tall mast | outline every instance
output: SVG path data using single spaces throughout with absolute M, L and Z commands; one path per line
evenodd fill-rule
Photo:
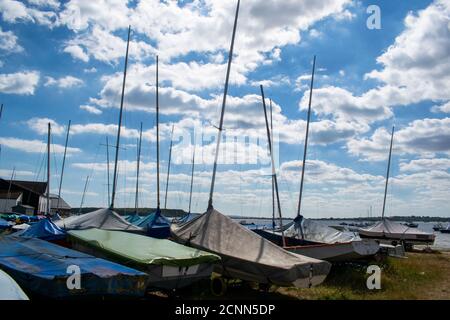
M 272 228 L 274 231 L 275 227 L 275 204 L 274 183 L 273 174 L 272 177 Z M 271 137 L 273 142 L 273 124 L 272 109 L 273 111 L 272 104 L 272 99 L 270 99 L 270 117 Z M 273 171 L 273 166 L 272 168 L 272 173 Z M 282 227 L 281 225 L 280 227 Z
M 394 131 L 394 127 L 393 125 L 392 130 L 391 137 L 389 154 L 387 171 L 386 176 L 385 188 L 383 204 L 382 213 L 382 219 L 384 219 L 385 209 L 386 199 L 388 184 L 390 168 L 391 158 L 393 142 Z
M 309 100 L 308 109 L 307 122 L 305 139 L 304 146 L 304 150 L 302 166 L 301 180 L 300 187 L 299 199 L 298 204 L 297 216 L 298 218 L 301 214 L 301 206 L 303 187 L 304 181 L 304 177 L 306 162 L 307 149 L 308 141 L 309 129 L 311 110 L 312 94 L 313 90 L 314 76 L 316 57 L 314 54 L 312 71 Z M 302 233 L 302 239 L 303 237 L 303 231 Z
M 166 210 L 167 206 L 168 188 L 170 175 L 171 161 L 172 152 L 173 140 L 174 125 L 172 125 L 171 136 L 170 146 L 169 151 L 169 155 L 168 166 L 166 183 L 165 194 L 165 202 L 164 207 Z
M 160 209 L 160 179 L 159 160 L 160 160 L 159 153 L 159 68 L 159 58 L 160 57 L 156 56 L 156 128 L 157 150 L 157 210 L 159 213 Z
M 137 151 L 137 165 L 136 180 L 136 184 L 135 203 L 135 214 L 138 215 L 138 204 L 139 184 L 139 177 L 140 161 L 141 151 L 142 131 L 142 121 L 140 124 L 140 134 Z
M 226 103 L 226 100 L 228 89 L 229 78 L 232 60 L 234 45 L 235 36 L 238 18 L 239 8 L 240 4 L 240 0 L 238 0 L 236 10 L 234 23 L 231 42 L 228 59 L 228 62 L 226 76 L 224 90 L 222 105 L 220 120 L 218 131 L 217 141 L 216 148 L 215 157 L 212 176 L 210 191 L 208 205 L 208 212 L 213 208 L 213 198 L 215 179 L 217 167 L 218 157 L 221 138 L 223 127 L 223 121 Z
M 266 128 L 270 154 L 271 158 L 272 172 L 272 179 L 274 183 L 277 200 L 277 204 L 279 216 L 282 238 L 283 247 L 286 245 L 285 241 L 284 232 L 282 228 L 283 225 L 282 220 L 282 215 L 278 189 L 277 176 L 276 176 L 274 159 L 272 149 L 272 144 L 271 133 L 268 120 L 266 107 L 264 94 L 263 87 L 261 84 L 260 86 L 262 101 L 264 112 Z
M 87 175 L 86 178 L 83 192 L 80 206 L 79 211 L 79 216 L 81 213 L 84 202 L 85 196 L 87 189 L 89 181 L 89 175 Z
M 192 199 L 193 185 L 194 174 L 195 160 L 195 153 L 196 145 L 194 142 L 194 147 L 192 161 L 191 175 L 190 190 L 189 203 L 188 214 L 192 213 L 191 212 L 191 203 Z
M 9 184 L 7 195 L 7 199 L 8 201 L 5 201 L 4 204 L 3 210 L 6 211 L 7 203 L 9 201 L 10 197 L 11 190 L 12 186 L 12 181 L 14 180 L 15 172 L 15 167 L 14 165 L 12 172 Z
M 69 120 L 69 122 L 66 135 L 65 145 L 63 159 L 62 167 L 61 171 L 61 175 L 59 183 L 58 197 L 57 202 L 56 210 L 58 210 L 60 201 L 62 184 L 64 172 L 66 156 L 67 148 L 68 144 L 69 132 L 70 132 L 71 120 Z
M 128 60 L 129 45 L 131 28 L 129 25 L 127 43 L 125 60 L 123 76 L 123 80 L 121 97 L 120 108 L 118 127 L 117 137 L 116 142 L 115 158 L 114 171 L 112 191 L 111 201 L 110 205 L 110 209 L 114 209 L 114 204 L 116 191 L 117 181 L 117 170 L 119 151 L 120 141 L 120 137 L 122 118 L 123 109 L 124 95 L 126 81 L 126 77 Z
M 110 190 L 110 168 L 109 151 L 109 145 L 108 136 L 106 136 L 106 150 L 107 168 L 107 181 L 108 199 L 108 203 L 111 203 Z
M 46 212 L 47 216 L 49 216 L 51 211 L 50 204 L 50 143 L 51 129 L 51 125 L 49 121 L 48 126 L 47 153 L 47 191 L 46 198 L 47 208 Z

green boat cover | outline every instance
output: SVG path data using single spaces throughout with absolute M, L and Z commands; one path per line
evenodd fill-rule
M 211 253 L 182 245 L 166 239 L 158 239 L 136 234 L 119 231 L 110 231 L 93 228 L 85 230 L 73 230 L 68 232 L 69 237 L 72 241 L 87 245 L 93 249 L 103 251 L 106 255 L 113 256 L 128 265 L 163 265 L 181 267 L 187 267 L 203 263 L 219 263 L 220 257 Z

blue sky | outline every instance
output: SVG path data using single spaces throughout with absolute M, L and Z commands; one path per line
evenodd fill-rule
M 391 181 L 387 205 L 387 215 L 450 215 L 448 196 L 450 188 L 450 60 L 450 1 L 351 1 L 347 0 L 293 1 L 268 1 L 244 0 L 241 4 L 225 122 L 225 149 L 220 152 L 235 160 L 219 163 L 214 205 L 225 214 L 271 216 L 271 185 L 264 119 L 259 89 L 259 83 L 264 85 L 266 98 L 274 100 L 273 122 L 283 215 L 292 218 L 296 213 L 312 57 L 317 54 L 316 76 L 313 94 L 310 138 L 302 212 L 307 217 L 331 217 L 365 216 L 370 206 L 377 215 L 381 209 L 391 126 L 396 125 Z M 167 207 L 187 209 L 193 138 L 193 131 L 205 135 L 196 141 L 196 173 L 194 182 L 193 211 L 202 212 L 206 208 L 211 172 L 211 161 L 225 75 L 226 62 L 236 1 L 112 1 L 0 0 L 0 100 L 5 106 L 0 125 L 0 176 L 8 178 L 15 167 L 18 179 L 43 180 L 45 175 L 44 157 L 47 122 L 53 125 L 52 192 L 57 193 L 66 127 L 70 119 L 72 124 L 62 195 L 74 207 L 79 206 L 86 176 L 91 179 L 85 201 L 86 206 L 107 206 L 105 138 L 115 143 L 127 28 L 131 24 L 132 31 L 120 157 L 117 206 L 134 206 L 137 130 L 142 120 L 144 129 L 140 184 L 140 206 L 154 206 L 156 202 L 155 143 L 155 54 L 160 56 L 161 146 L 161 189 L 165 185 L 171 125 L 175 126 L 172 173 Z M 366 24 L 369 4 L 380 7 L 381 29 L 369 29 Z M 250 164 L 244 155 L 256 153 L 258 162 Z

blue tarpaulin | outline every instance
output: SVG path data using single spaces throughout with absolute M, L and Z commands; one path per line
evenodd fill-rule
M 55 298 L 84 295 L 109 295 L 113 294 L 142 296 L 145 291 L 147 278 L 146 274 L 133 269 L 79 252 L 56 245 L 46 241 L 34 238 L 12 237 L 0 237 L 0 267 L 10 275 L 26 290 L 44 296 Z M 81 289 L 69 289 L 67 285 L 68 278 L 75 273 L 79 267 Z
M 135 215 L 130 215 L 125 218 L 127 221 L 135 225 L 139 225 L 139 222 L 145 218 L 146 217 L 142 217 L 137 214 L 133 214 Z
M 33 238 L 37 238 L 49 241 L 56 240 L 64 239 L 66 235 L 65 231 L 56 225 L 55 225 L 50 219 L 46 218 L 32 225 L 27 229 L 19 233 L 21 237 Z
M 9 225 L 8 221 L 5 220 L 0 218 L 0 229 L 6 229 L 10 227 L 10 223 Z
M 136 224 L 140 227 L 145 228 L 147 235 L 155 238 L 166 239 L 170 237 L 170 222 L 167 218 L 162 215 L 160 209 L 155 212 L 150 214 Z

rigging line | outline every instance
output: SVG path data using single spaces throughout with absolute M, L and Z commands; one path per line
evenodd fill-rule
M 59 184 L 58 196 L 56 209 L 58 210 L 60 201 L 62 184 L 65 165 L 66 155 L 68 143 L 70 128 L 71 124 L 71 120 L 69 120 L 66 137 L 65 144 L 63 159 L 61 171 L 61 174 Z
M 159 163 L 160 159 L 159 150 L 159 58 L 157 54 L 156 59 L 156 132 L 157 148 L 156 152 L 157 156 L 157 211 L 161 210 L 160 209 L 160 178 Z
M 387 170 L 386 177 L 385 188 L 383 204 L 382 211 L 382 219 L 384 219 L 385 211 L 386 198 L 388 186 L 389 177 L 391 161 L 392 150 L 394 133 L 394 127 L 393 125 L 392 130 L 390 144 L 389 154 Z
M 167 175 L 165 191 L 165 200 L 164 209 L 168 208 L 167 207 L 168 188 L 170 175 L 171 163 L 172 152 L 173 140 L 174 125 L 172 124 L 171 136 L 170 140 L 169 157 L 168 164 Z
M 137 161 L 136 184 L 135 203 L 135 214 L 138 215 L 138 209 L 139 205 L 138 201 L 139 197 L 139 176 L 140 164 L 141 152 L 142 132 L 142 121 L 140 124 L 140 133 L 138 142 L 137 153 Z

